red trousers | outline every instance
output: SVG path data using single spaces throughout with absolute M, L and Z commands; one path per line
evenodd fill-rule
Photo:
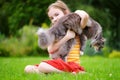
M 54 60 L 42 61 L 45 62 L 54 67 L 65 72 L 76 72 L 77 73 L 81 71 L 84 71 L 84 68 L 76 63 L 74 62 L 65 62 L 61 59 L 56 59 Z

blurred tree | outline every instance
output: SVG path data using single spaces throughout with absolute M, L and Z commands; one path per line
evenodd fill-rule
M 113 18 L 111 19 L 114 19 L 110 21 L 112 21 L 112 25 L 108 26 L 110 27 L 105 29 L 109 29 L 109 31 L 111 31 L 110 37 L 108 39 L 108 45 L 114 49 L 120 50 L 120 30 L 119 32 L 120 28 L 120 10 L 119 12 L 120 8 L 120 1 L 116 0 L 92 0 L 91 5 L 93 5 L 93 6 L 98 8 L 99 9 L 103 9 L 101 10 L 108 12 L 106 13 L 110 13 Z
M 99 22 L 102 26 L 104 31 L 103 30 L 104 35 L 107 39 L 107 44 L 110 48 L 111 46 L 111 49 L 115 49 L 120 50 L 120 30 L 119 32 L 120 28 L 120 8 L 119 4 L 120 6 L 120 1 L 116 0 L 74 0 L 74 2 L 73 4 L 73 0 L 69 0 L 69 4 L 68 4 L 68 0 L 62 0 L 66 2 L 71 10 L 73 11 L 77 9 L 82 9 L 89 13 L 91 17 L 92 17 Z
M 46 10 L 50 3 L 57 1 L 55 0 L 0 0 L 0 34 L 4 34 L 10 36 L 8 35 L 13 35 L 19 29 L 23 27 L 23 25 L 27 24 L 41 26 L 41 24 L 45 22 L 46 23 L 50 23 L 50 22 L 46 14 Z M 108 41 L 107 39 L 108 44 L 111 48 L 120 50 L 120 35 L 119 37 L 120 31 L 119 33 L 120 27 L 120 5 L 120 1 L 114 0 L 73 0 L 63 0 L 69 7 L 72 10 L 70 11 L 75 11 L 77 9 L 82 9 L 89 13 L 90 15 L 91 16 L 100 23 L 103 27 L 105 37 L 107 37 Z
M 51 2 L 56 1 L 54 0 L 48 0 L 50 1 L 46 0 L 1 0 L 0 3 L 1 4 L 0 7 L 1 5 L 0 10 L 1 10 L 0 15 L 0 33 L 2 33 L 6 35 L 11 35 L 12 33 L 12 35 L 19 29 L 23 27 L 23 25 L 27 24 L 38 25 L 36 26 L 41 26 L 41 23 L 46 22 L 48 22 L 48 19 L 46 14 L 46 10 L 48 6 Z

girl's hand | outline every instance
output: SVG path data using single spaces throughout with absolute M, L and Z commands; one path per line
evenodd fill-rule
M 75 37 L 75 32 L 74 32 L 70 30 L 68 30 L 65 36 L 67 39 L 70 39 Z
M 88 22 L 89 18 L 89 14 L 83 10 L 76 10 L 75 13 L 76 13 L 81 17 L 81 21 L 80 25 L 83 30 L 86 26 Z
M 73 31 L 69 30 L 68 30 L 65 36 L 59 41 L 48 46 L 48 51 L 51 55 L 52 54 L 56 53 L 63 44 L 65 44 L 65 42 L 66 42 L 70 39 L 75 37 L 75 33 Z

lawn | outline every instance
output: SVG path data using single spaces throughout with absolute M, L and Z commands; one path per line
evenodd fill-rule
M 112 59 L 101 57 L 92 57 L 82 56 L 81 59 L 81 65 L 85 67 L 86 71 L 86 73 L 82 74 L 73 75 L 69 73 L 58 73 L 46 74 L 48 75 L 44 74 L 28 74 L 24 73 L 24 67 L 28 64 L 36 64 L 40 62 L 41 60 L 45 60 L 49 58 L 45 57 L 25 57 L 17 58 L 9 57 L 11 58 L 0 57 L 0 80 L 120 80 L 120 59 L 116 58 L 117 59 Z

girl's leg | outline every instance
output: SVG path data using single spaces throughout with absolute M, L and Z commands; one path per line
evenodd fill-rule
M 38 67 L 39 72 L 45 73 L 58 72 L 64 72 L 56 68 L 45 62 L 41 62 Z
M 46 73 L 59 72 L 64 72 L 50 65 L 45 62 L 41 62 L 38 66 L 32 65 L 27 65 L 24 70 L 26 73 Z

